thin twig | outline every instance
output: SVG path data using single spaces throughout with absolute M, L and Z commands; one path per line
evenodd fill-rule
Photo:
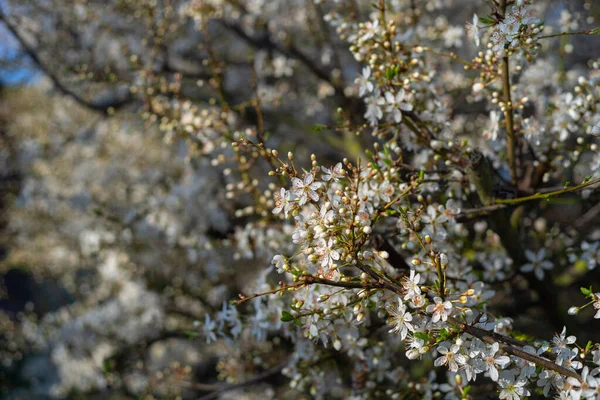
M 494 202 L 497 204 L 519 204 L 528 201 L 542 199 L 547 199 L 551 197 L 568 193 L 580 190 L 584 188 L 595 184 L 600 183 L 600 178 L 599 178 L 578 184 L 579 185 L 550 192 L 542 193 L 538 193 L 529 196 L 512 199 L 496 199 Z
M 563 32 L 555 34 L 551 34 L 537 37 L 537 39 L 543 39 L 557 37 L 563 36 L 578 35 L 593 35 L 598 33 L 599 32 L 599 28 L 593 28 L 595 29 L 584 30 L 573 32 Z

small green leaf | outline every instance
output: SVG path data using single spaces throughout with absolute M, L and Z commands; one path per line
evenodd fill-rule
M 317 124 L 313 127 L 313 131 L 318 132 L 323 130 L 326 129 L 326 126 L 321 124 Z
M 564 187 L 564 189 L 568 188 L 570 184 L 570 181 L 566 181 L 568 182 L 565 182 Z
M 294 324 L 298 326 L 299 327 L 301 327 L 301 323 L 299 319 L 294 319 Z
M 589 289 L 582 287 L 580 289 L 582 294 L 586 296 L 586 297 L 591 295 L 592 294 L 592 290 L 590 286 L 590 289 Z
M 416 337 L 427 342 L 429 341 L 429 335 L 427 333 L 421 332 L 415 332 L 414 335 Z
M 451 333 L 445 328 L 443 328 L 440 332 L 438 338 L 438 342 L 443 341 L 447 339 L 451 336 Z
M 490 15 L 491 16 L 483 17 L 479 17 L 479 21 L 486 25 L 491 25 L 495 23 L 495 18 L 494 18 Z
M 290 313 L 286 311 L 282 311 L 282 317 L 281 315 L 280 321 L 285 322 L 293 321 L 295 319 L 293 315 Z
M 395 69 L 387 67 L 385 72 L 385 76 L 387 80 L 392 80 L 394 76 L 394 70 Z
M 105 373 L 109 373 L 113 370 L 112 365 L 112 363 L 110 359 L 105 359 L 103 363 L 103 370 Z

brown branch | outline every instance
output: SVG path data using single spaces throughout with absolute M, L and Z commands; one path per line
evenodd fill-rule
M 583 215 L 574 222 L 573 227 L 579 232 L 585 231 L 595 227 L 594 221 L 598 221 L 596 219 L 600 213 L 600 202 L 590 209 Z
M 219 19 L 218 22 L 224 27 L 235 34 L 254 48 L 274 50 L 283 55 L 290 58 L 296 59 L 308 69 L 316 76 L 332 85 L 337 93 L 343 93 L 343 87 L 335 83 L 329 72 L 321 68 L 299 49 L 292 44 L 285 46 L 273 41 L 268 32 L 263 32 L 259 38 L 251 35 L 238 25 L 231 22 Z
M 253 295 L 246 296 L 240 293 L 239 296 L 239 300 L 234 301 L 235 304 L 238 305 L 254 298 L 261 297 L 266 295 L 279 293 L 286 290 L 294 290 L 302 287 L 308 284 L 304 282 L 300 282 L 290 285 L 286 285 L 279 288 L 263 292 L 257 293 L 251 294 Z
M 455 216 L 457 222 L 465 222 L 478 217 L 488 216 L 495 211 L 503 209 L 508 206 L 501 204 L 495 204 L 493 205 L 476 208 L 466 209 L 463 210 Z
M 109 114 L 111 110 L 115 110 L 122 107 L 131 102 L 132 98 L 128 89 L 126 93 L 119 93 L 115 89 L 115 95 L 107 99 L 92 101 L 86 99 L 63 84 L 60 79 L 48 66 L 40 57 L 36 49 L 30 45 L 0 8 L 0 21 L 4 22 L 8 29 L 18 41 L 25 52 L 38 67 L 53 83 L 56 89 L 63 94 L 70 97 L 83 106 L 92 110 L 101 112 L 105 114 Z
M 287 364 L 287 361 L 277 366 L 267 370 L 244 382 L 239 383 L 230 385 L 226 385 L 211 393 L 201 397 L 197 400 L 209 400 L 214 399 L 220 396 L 224 392 L 242 388 L 252 385 L 271 377 L 280 373 Z
M 335 281 L 331 280 L 310 275 L 301 278 L 301 280 L 307 284 L 322 284 L 330 286 L 347 288 L 354 289 L 380 289 L 384 287 L 384 285 L 381 281 L 369 282 L 343 281 Z
M 374 248 L 376 248 L 385 251 L 389 254 L 389 258 L 386 260 L 394 269 L 409 272 L 411 267 L 406 262 L 404 258 L 381 234 L 374 236 L 372 241 Z
M 526 352 L 514 346 L 523 344 L 512 338 L 469 325 L 449 316 L 448 320 L 451 324 L 458 325 L 462 331 L 472 336 L 476 337 L 484 342 L 489 344 L 498 343 L 500 349 L 509 354 L 534 363 L 542 367 L 556 372 L 562 375 L 572 377 L 582 382 L 581 376 L 575 372 L 537 355 Z

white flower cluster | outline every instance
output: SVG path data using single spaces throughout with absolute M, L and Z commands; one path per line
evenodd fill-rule
M 500 57 L 504 56 L 506 49 L 515 49 L 518 47 L 520 37 L 524 34 L 523 30 L 531 29 L 529 25 L 535 20 L 533 18 L 528 16 L 525 7 L 521 7 L 513 6 L 511 10 L 495 28 L 495 30 L 491 37 L 494 52 Z

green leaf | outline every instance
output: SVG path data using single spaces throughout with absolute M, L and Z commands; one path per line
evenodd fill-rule
M 105 359 L 103 363 L 103 370 L 105 373 L 109 373 L 113 370 L 112 365 L 112 363 L 110 359 Z
M 318 132 L 323 130 L 326 129 L 326 126 L 321 124 L 317 124 L 313 127 L 313 131 L 316 132 Z
M 280 319 L 280 321 L 285 322 L 289 322 L 294 320 L 295 319 L 293 315 L 290 313 L 286 311 L 282 311 L 282 315 Z
M 451 336 L 451 333 L 445 328 L 443 328 L 440 332 L 438 338 L 438 342 L 443 341 L 447 339 Z
M 299 319 L 294 319 L 294 324 L 298 326 L 299 327 L 301 327 L 301 323 Z
M 592 288 L 588 289 L 583 287 L 580 288 L 582 294 L 586 296 L 586 297 L 591 295 L 592 293 Z
M 495 23 L 495 18 L 494 18 L 490 15 L 491 16 L 483 17 L 479 17 L 479 21 L 486 25 L 491 25 Z
M 427 333 L 421 332 L 415 332 L 414 335 L 416 337 L 427 342 L 429 341 L 429 335 Z
M 387 80 L 392 80 L 395 74 L 394 72 L 395 72 L 393 68 L 388 67 L 385 72 L 385 76 Z
M 564 187 L 564 189 L 568 188 L 570 184 L 570 181 L 566 181 L 568 182 L 565 182 Z

